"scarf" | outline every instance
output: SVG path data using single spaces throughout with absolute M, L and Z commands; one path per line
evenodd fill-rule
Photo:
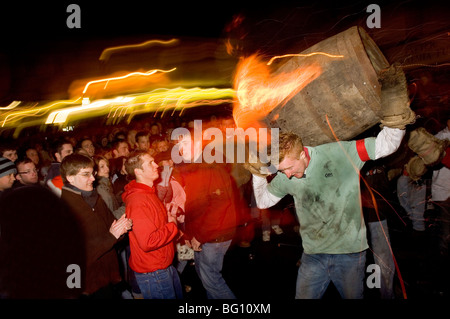
M 76 187 L 71 184 L 66 184 L 65 186 L 77 192 L 81 193 L 81 195 L 85 202 L 92 208 L 94 208 L 98 198 L 98 193 L 96 189 L 95 188 L 91 191 L 83 191 Z

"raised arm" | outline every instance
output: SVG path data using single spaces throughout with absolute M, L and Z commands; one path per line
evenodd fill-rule
M 269 192 L 268 187 L 268 183 L 266 178 L 255 175 L 253 175 L 253 179 L 252 181 L 254 194 L 256 202 L 258 208 L 263 209 L 271 207 L 278 203 L 282 199 L 274 195 Z
M 375 145 L 375 160 L 380 158 L 385 157 L 393 153 L 398 149 L 405 134 L 405 130 L 397 128 L 392 128 L 385 126 L 379 133 L 376 138 Z

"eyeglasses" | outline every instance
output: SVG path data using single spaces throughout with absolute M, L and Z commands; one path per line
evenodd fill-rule
M 90 173 L 92 172 L 87 172 L 76 174 L 81 176 L 83 177 L 88 178 L 91 176 L 95 177 L 97 174 L 97 173 L 95 170 L 94 172 Z
M 36 174 L 39 172 L 35 169 L 31 170 L 29 170 L 21 172 L 18 172 L 18 174 Z

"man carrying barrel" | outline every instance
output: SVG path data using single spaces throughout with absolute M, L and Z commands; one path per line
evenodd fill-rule
M 380 75 L 381 88 L 381 117 L 382 129 L 377 136 L 354 141 L 341 141 L 312 147 L 304 146 L 300 137 L 294 133 L 280 132 L 279 144 L 278 163 L 273 163 L 278 171 L 275 177 L 268 184 L 263 166 L 259 160 L 257 164 L 246 163 L 246 167 L 254 175 L 253 186 L 258 207 L 265 208 L 273 206 L 288 194 L 293 196 L 300 225 L 300 234 L 302 239 L 303 251 L 296 284 L 296 299 L 311 299 L 322 298 L 330 282 L 334 284 L 343 299 L 363 299 L 367 242 L 365 225 L 362 214 L 360 195 L 359 172 L 366 161 L 388 156 L 397 150 L 405 134 L 405 126 L 415 122 L 415 113 L 410 109 L 405 77 L 402 69 L 392 66 Z

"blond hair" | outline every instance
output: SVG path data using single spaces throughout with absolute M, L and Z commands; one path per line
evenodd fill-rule
M 298 158 L 303 150 L 304 148 L 303 143 L 301 137 L 296 134 L 292 132 L 284 132 L 279 134 L 279 162 L 283 161 L 285 157 L 293 157 Z

